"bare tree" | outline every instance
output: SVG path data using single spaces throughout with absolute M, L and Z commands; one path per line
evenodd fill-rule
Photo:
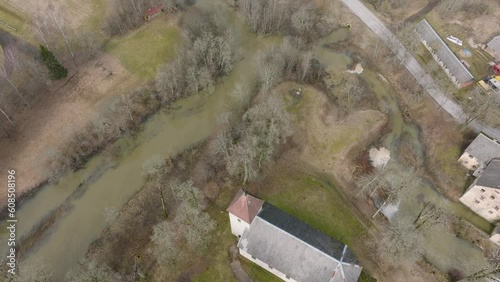
M 382 240 L 379 245 L 379 254 L 390 261 L 395 265 L 399 265 L 405 263 L 412 265 L 421 258 L 422 254 L 423 238 L 419 232 L 415 232 L 413 224 L 411 222 L 403 220 L 396 220 L 391 222 L 383 234 Z
M 78 267 L 71 270 L 67 273 L 65 277 L 65 281 L 74 282 L 93 282 L 97 281 L 100 282 L 104 282 L 123 281 L 123 277 L 114 272 L 107 264 L 99 263 L 94 260 L 91 261 L 85 260 L 80 262 Z
M 240 176 L 244 184 L 251 180 L 255 180 L 259 173 L 263 164 L 270 161 L 277 145 L 285 142 L 288 137 L 292 134 L 291 118 L 284 108 L 284 105 L 280 97 L 274 94 L 267 99 L 249 109 L 243 116 L 243 124 L 235 131 L 231 132 L 231 135 L 224 133 L 218 137 L 217 144 L 219 152 L 225 153 L 226 168 L 229 173 L 234 176 Z M 232 141 L 238 139 L 238 143 Z
M 16 274 L 9 281 L 16 282 L 47 282 L 52 281 L 51 278 L 52 274 L 47 266 L 40 262 L 41 261 L 37 261 L 29 264 L 25 263 L 21 263 Z
M 187 249 L 194 252 L 200 252 L 204 251 L 210 238 L 210 234 L 215 227 L 215 223 L 206 212 L 201 211 L 201 202 L 204 196 L 199 189 L 194 186 L 192 181 L 187 181 L 182 183 L 177 180 L 173 180 L 169 185 L 178 203 L 174 218 L 160 223 L 155 226 L 151 239 L 155 246 L 152 250 L 159 263 L 172 263 L 187 250 L 181 247 L 180 243 L 181 239 L 185 239 Z
M 446 202 L 440 201 L 436 203 L 428 200 L 425 200 L 421 209 L 419 213 L 413 223 L 415 226 L 415 230 L 423 230 L 427 229 L 431 227 L 441 226 L 447 224 L 450 220 L 450 215 L 446 210 L 444 206 Z
M 67 31 L 65 31 L 66 27 L 64 21 L 61 11 L 56 11 L 54 6 L 50 3 L 47 11 L 46 15 L 50 17 L 53 21 L 58 30 L 62 37 L 76 67 L 77 65 L 74 53 L 72 48 L 69 42 L 69 37 L 68 39 Z
M 13 83 L 4 66 L 1 66 L 0 69 L 0 77 L 1 77 L 7 81 L 14 90 L 17 95 L 22 101 L 24 104 L 30 108 L 31 106 L 25 98 L 20 92 L 19 90 L 14 83 Z
M 167 163 L 165 159 L 158 155 L 156 155 L 146 161 L 143 165 L 143 173 L 145 177 L 154 182 L 154 186 L 158 189 L 161 202 L 162 206 L 163 216 L 165 219 L 168 217 L 164 195 L 162 186 L 162 177 L 166 174 L 167 170 Z

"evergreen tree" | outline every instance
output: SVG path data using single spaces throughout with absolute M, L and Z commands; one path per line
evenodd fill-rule
M 52 53 L 52 52 L 42 45 L 40 45 L 40 55 L 43 63 L 45 64 L 49 71 L 51 75 L 51 79 L 56 80 L 63 78 L 67 76 L 67 69 L 60 64 Z

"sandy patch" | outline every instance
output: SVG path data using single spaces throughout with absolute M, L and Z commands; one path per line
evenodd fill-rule
M 369 157 L 371 162 L 374 167 L 379 168 L 385 167 L 388 162 L 391 158 L 390 156 L 390 152 L 386 147 L 382 147 L 378 149 L 376 148 L 371 148 L 369 151 Z
M 354 69 L 352 70 L 347 70 L 348 73 L 356 74 L 360 74 L 362 73 L 364 69 L 360 63 L 357 63 Z

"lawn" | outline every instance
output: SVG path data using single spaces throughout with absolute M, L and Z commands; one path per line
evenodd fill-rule
M 334 238 L 347 244 L 351 244 L 362 238 L 366 231 L 361 223 L 353 212 L 351 212 L 351 208 L 344 200 L 342 193 L 333 184 L 326 181 L 317 176 L 288 167 L 289 168 L 272 168 L 273 173 L 265 179 L 266 186 L 262 188 L 261 197 L 272 204 L 312 226 L 320 230 Z
M 175 49 L 180 38 L 180 34 L 178 30 L 170 25 L 165 21 L 165 17 L 159 17 L 151 22 L 147 22 L 137 30 L 121 37 L 117 37 L 109 41 L 104 48 L 104 50 L 119 59 L 127 70 L 138 75 L 141 79 L 149 80 L 155 77 L 157 66 L 172 58 L 175 53 Z
M 19 13 L 14 11 L 12 7 L 7 3 L 1 3 L 0 5 L 0 28 L 6 31 L 24 39 L 29 42 L 33 42 L 33 35 L 31 31 L 29 21 L 30 21 L 29 17 L 24 16 Z M 8 25 L 15 29 L 15 30 L 5 26 Z M 7 25 L 1 23 L 2 22 Z

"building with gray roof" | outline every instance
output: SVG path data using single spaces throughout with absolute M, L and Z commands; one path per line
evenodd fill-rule
M 358 280 L 362 270 L 356 258 L 347 245 L 342 243 L 268 203 L 264 202 L 261 208 L 251 223 L 249 227 L 244 230 L 240 237 L 238 244 L 240 254 L 273 274 L 286 281 L 321 281 L 330 282 L 343 281 L 354 282 Z M 238 224 L 237 222 L 231 221 L 231 224 Z
M 459 159 L 458 162 L 469 170 L 474 172 L 473 175 L 477 177 L 482 173 L 487 163 L 494 158 L 500 158 L 500 144 L 497 140 L 493 139 L 481 132 L 466 149 Z
M 492 55 L 495 59 L 500 60 L 500 35 L 499 35 L 495 37 L 487 44 L 486 51 Z
M 482 174 L 475 180 L 460 199 L 460 201 L 476 213 L 490 222 L 495 223 L 500 223 L 500 158 L 496 158 L 488 162 Z
M 459 88 L 467 86 L 473 83 L 474 79 L 473 75 L 468 70 L 431 26 L 425 19 L 417 24 L 416 29 L 417 33 L 421 36 L 422 42 L 433 55 L 434 58 L 452 81 Z

